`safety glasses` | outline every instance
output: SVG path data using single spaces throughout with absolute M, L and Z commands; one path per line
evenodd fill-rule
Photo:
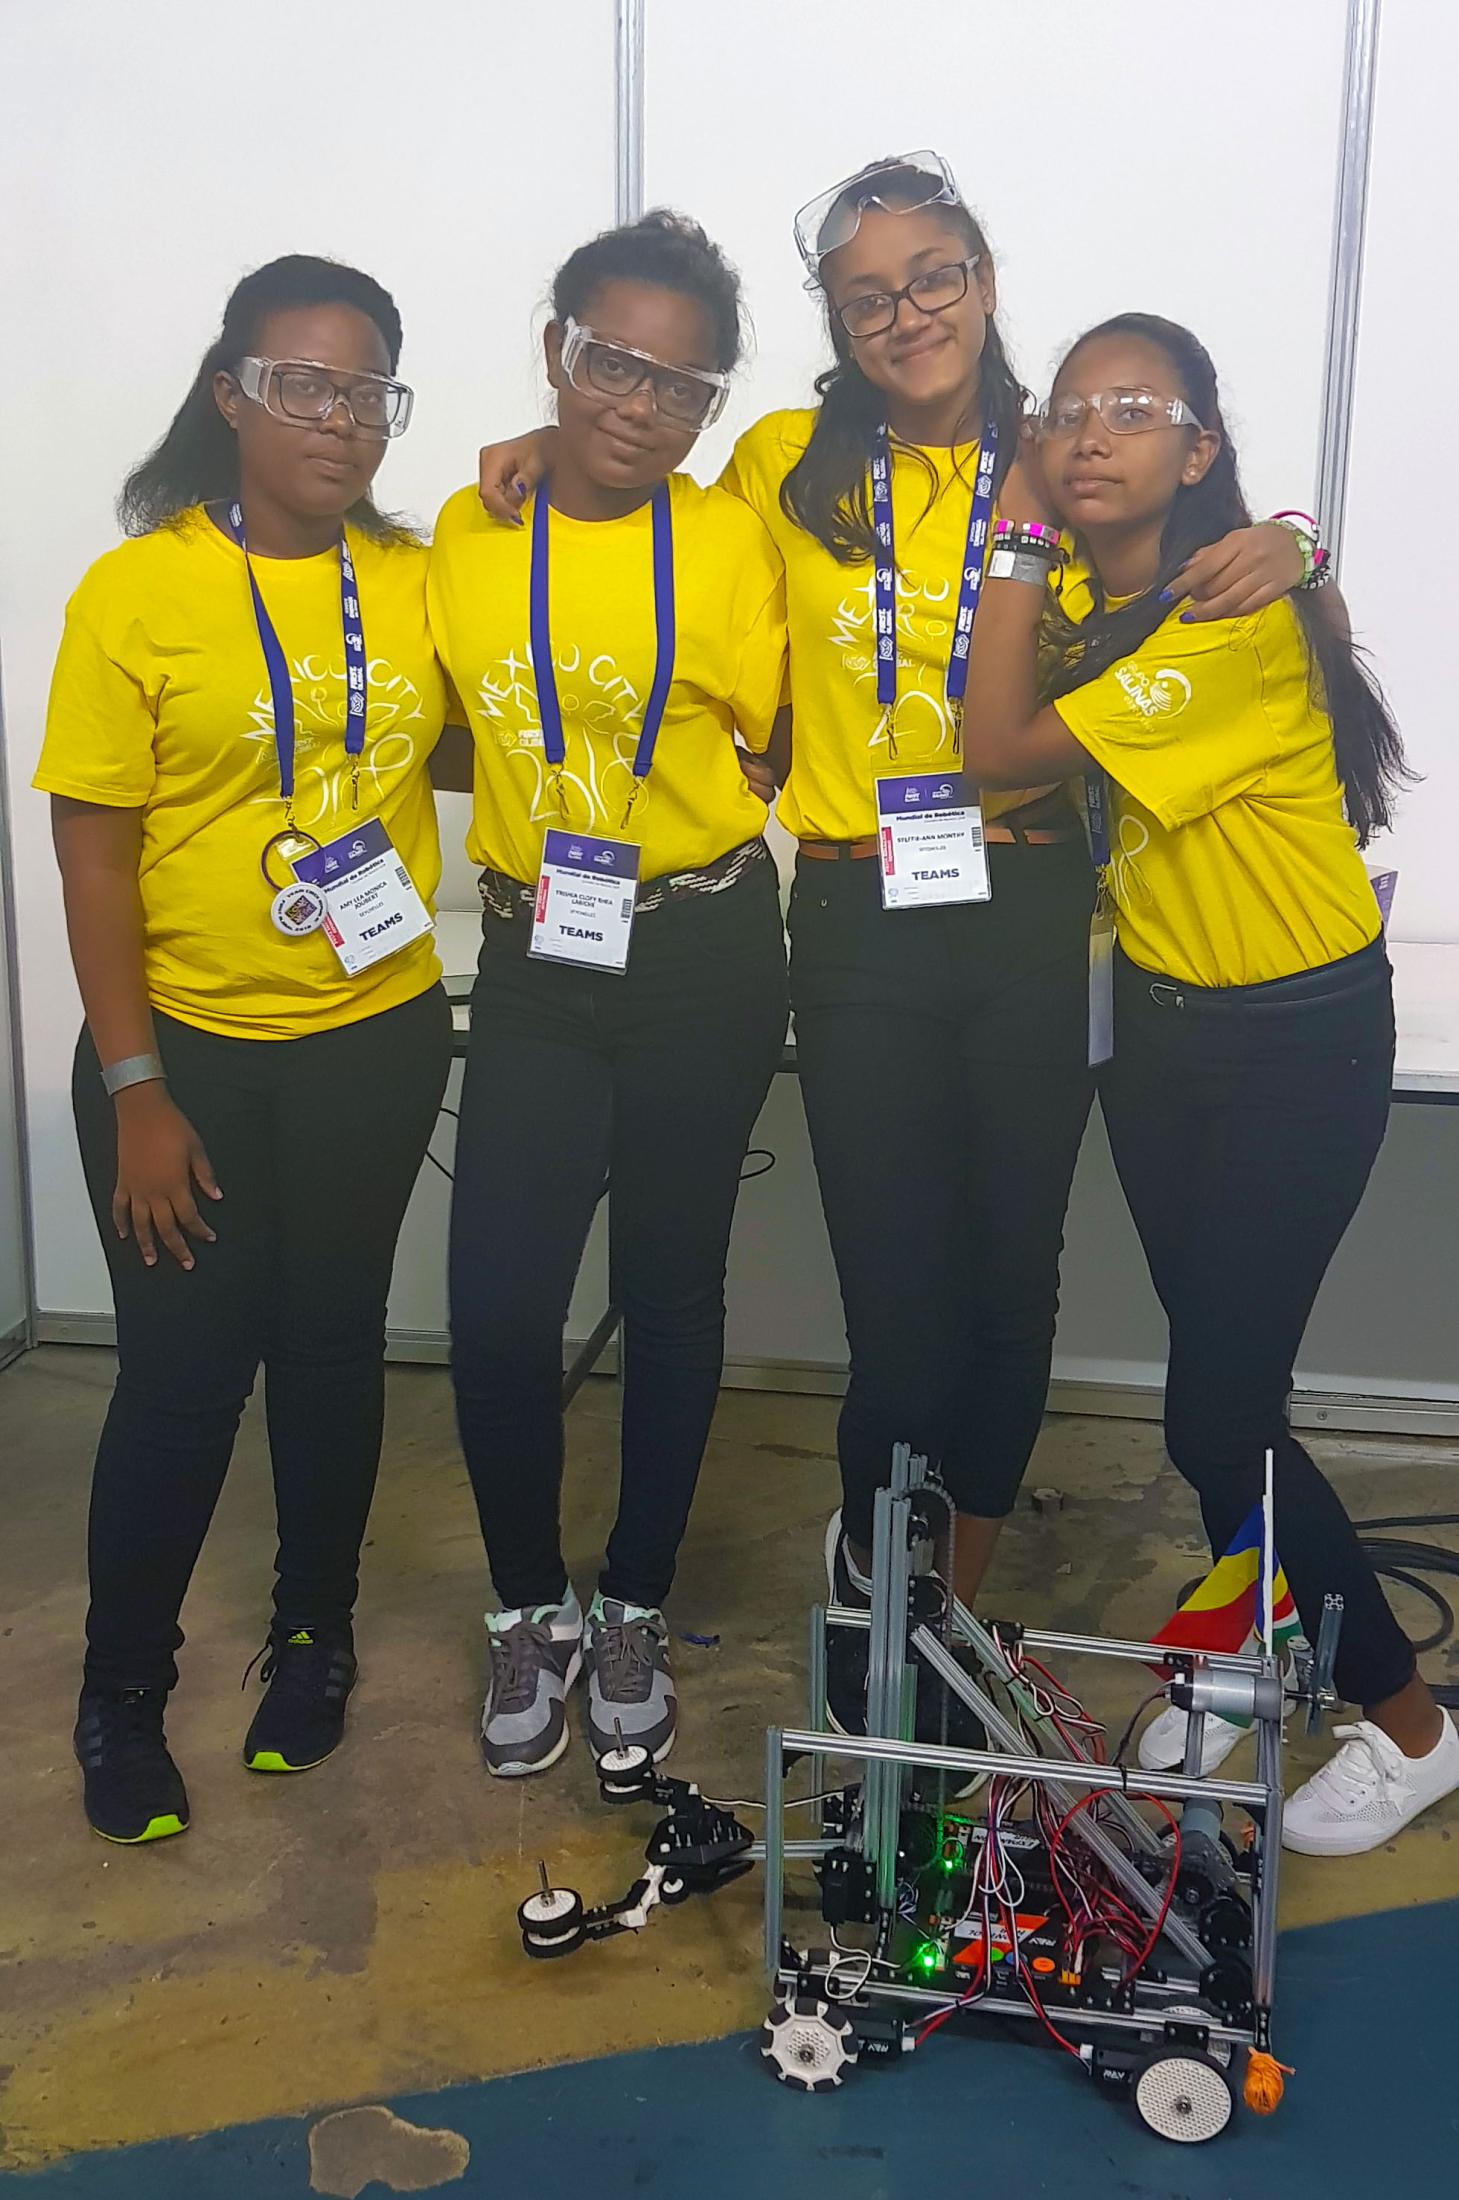
M 647 382 L 658 414 L 672 425 L 698 433 L 719 419 L 729 398 L 730 376 L 721 372 L 663 362 L 642 351 L 606 340 L 569 317 L 564 324 L 562 368 L 570 384 L 580 393 L 608 400 L 627 400 Z
M 239 361 L 236 378 L 246 397 L 262 406 L 273 417 L 294 425 L 316 424 L 328 418 L 338 404 L 343 404 L 354 426 L 363 434 L 391 439 L 406 432 L 413 406 L 413 390 L 401 381 L 370 373 L 348 373 L 315 362 L 247 356 Z
M 1180 398 L 1165 398 L 1143 389 L 1125 389 L 1081 395 L 1070 394 L 1047 400 L 1036 416 L 1039 433 L 1048 438 L 1070 437 L 1080 432 L 1090 411 L 1094 411 L 1109 431 L 1120 435 L 1141 433 L 1172 426 L 1190 426 L 1205 432 L 1191 408 Z
M 933 150 L 923 150 L 874 163 L 816 197 L 800 210 L 795 219 L 796 244 L 813 282 L 817 281 L 822 259 L 854 238 L 866 209 L 873 207 L 897 214 L 915 213 L 936 205 L 963 206 L 963 201 L 948 161 Z

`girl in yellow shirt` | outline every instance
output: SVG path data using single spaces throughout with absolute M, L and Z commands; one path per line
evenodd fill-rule
M 801 1086 L 846 1319 L 851 1375 L 838 1435 L 844 1502 L 826 1537 L 833 1598 L 865 1605 L 874 1499 L 899 1441 L 929 1455 L 956 1505 L 958 1590 L 971 1602 L 1038 1435 L 1048 1387 L 1063 1217 L 1092 1093 L 1086 1042 L 1087 942 L 1094 887 L 1079 817 L 1054 773 L 1031 773 L 983 800 L 987 879 L 954 879 L 955 898 L 896 906 L 881 873 L 882 797 L 904 774 L 933 791 L 958 782 L 965 637 L 991 535 L 989 502 L 1012 458 L 1025 399 L 996 323 L 997 287 L 987 239 L 936 153 L 878 161 L 802 210 L 796 239 L 823 301 L 835 362 L 818 380 L 816 407 L 768 415 L 742 435 L 723 479 L 763 521 L 785 561 L 790 645 L 789 711 L 775 749 L 785 763 L 778 815 L 801 843 L 790 912 L 791 972 Z M 1242 589 L 1269 600 L 1301 578 L 1300 554 L 1284 528 L 1258 528 L 1205 550 L 1181 578 L 1208 617 Z M 866 1636 L 832 1634 L 831 1708 L 846 1730 L 864 1725 Z M 482 453 L 482 495 L 501 511 L 503 479 L 533 479 L 547 438 Z M 886 585 L 877 576 L 878 520 L 891 538 Z M 873 480 L 885 454 L 889 511 L 879 512 Z M 923 1732 L 941 1732 L 933 1704 Z
M 90 1823 L 111 1840 L 138 1842 L 185 1829 L 189 1802 L 163 1736 L 184 1594 L 228 1467 L 242 1408 L 263 1365 L 279 1534 L 275 1611 L 244 1762 L 258 1771 L 303 1770 L 337 1746 L 355 1676 L 351 1616 L 381 1440 L 385 1303 L 396 1237 L 445 1086 L 451 1031 L 429 920 L 440 860 L 427 766 L 443 729 L 447 691 L 427 631 L 424 546 L 376 509 L 369 492 L 388 439 L 407 425 L 412 394 L 397 378 L 402 324 L 388 293 L 356 269 L 298 255 L 264 266 L 239 283 L 175 421 L 125 486 L 120 509 L 129 539 L 94 564 L 69 604 L 35 784 L 50 793 L 72 953 L 87 1019 L 75 1060 L 74 1102 L 81 1154 L 114 1290 L 120 1370 L 94 1466 L 87 1649 L 76 1736 Z
M 1336 1756 L 1286 1804 L 1284 1843 L 1309 1854 L 1349 1854 L 1379 1846 L 1459 1781 L 1459 1732 L 1427 1688 L 1340 1502 L 1286 1422 L 1294 1364 L 1320 1282 L 1361 1197 L 1385 1131 L 1395 1054 L 1391 975 L 1358 846 L 1389 821 L 1392 788 L 1403 771 L 1399 735 L 1339 624 L 1308 594 L 1207 625 L 1185 625 L 1168 607 L 1182 561 L 1247 520 L 1210 357 L 1187 329 L 1147 315 L 1123 315 L 1082 337 L 1061 366 L 1032 451 L 1004 487 L 1004 510 L 1019 524 L 1057 518 L 1076 531 L 1088 577 L 1066 577 L 1046 614 L 1046 558 L 1020 550 L 1009 575 L 991 580 L 975 636 L 966 738 L 970 766 L 991 786 L 1047 774 L 1092 780 L 1092 817 L 1108 811 L 1108 883 L 1117 919 L 1113 1059 L 1100 1088 L 1116 1163 L 1170 1327 L 1164 1430 L 1171 1460 L 1197 1491 L 1214 1554 L 1225 1552 L 1262 1492 L 1266 1452 L 1274 1454 L 1275 1544 L 1309 1639 L 1316 1639 L 1326 1594 L 1345 1600 L 1336 1685 L 1363 1713 Z M 1142 1760 L 1158 1766 L 1180 1756 L 1163 1719 L 1142 1740 Z M 1220 1763 L 1242 1730 L 1210 1721 L 1205 1766 Z M 1042 615 L 1045 675 L 1041 708 L 1037 645 Z
M 545 354 L 560 420 L 551 463 L 520 526 L 485 517 L 473 486 L 450 499 L 439 520 L 428 582 L 432 630 L 475 735 L 475 801 L 468 849 L 482 867 L 483 941 L 458 1133 L 450 1260 L 452 1357 L 460 1430 L 501 1610 L 488 1618 L 490 1673 L 481 1734 L 488 1769 L 508 1778 L 544 1771 L 568 1746 L 567 1695 L 586 1661 L 588 1740 L 598 1756 L 626 1744 L 664 1758 L 675 1739 L 676 1697 L 662 1612 L 714 1411 L 722 1360 L 724 1267 L 742 1163 L 786 1034 L 785 964 L 777 876 L 762 837 L 766 809 L 740 772 L 734 734 L 764 750 L 785 679 L 784 585 L 774 546 L 744 502 L 676 471 L 720 407 L 742 344 L 738 280 L 699 228 L 657 213 L 574 252 L 556 276 Z M 585 1239 L 606 1185 L 614 1298 L 623 1313 L 622 1487 L 604 1573 L 586 1618 L 568 1579 L 560 1545 L 562 1330 Z

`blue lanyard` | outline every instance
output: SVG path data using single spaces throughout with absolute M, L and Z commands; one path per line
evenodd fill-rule
M 667 481 L 654 491 L 652 502 L 652 562 L 656 640 L 656 655 L 652 683 L 632 764 L 633 779 L 641 785 L 650 772 L 673 677 L 676 645 L 675 587 L 670 496 Z M 552 650 L 549 614 L 549 481 L 544 477 L 535 496 L 531 528 L 529 604 L 530 646 L 545 753 L 555 773 L 561 770 L 566 753 Z
M 259 588 L 247 550 L 241 504 L 235 501 L 227 508 L 226 529 L 245 557 L 256 624 L 269 682 L 281 798 L 291 808 L 295 781 L 296 726 L 293 693 L 287 662 Z M 346 706 L 345 750 L 350 757 L 357 758 L 363 753 L 367 708 L 367 671 L 361 613 L 353 562 L 343 528 L 339 540 L 341 611 L 345 658 Z
M 1086 773 L 1084 783 L 1085 813 L 1092 862 L 1097 872 L 1103 873 L 1110 861 L 1109 814 L 1110 791 L 1108 775 L 1101 766 Z
M 984 574 L 984 551 L 991 519 L 998 436 L 996 423 L 990 415 L 984 423 L 969 519 L 952 646 L 946 674 L 945 691 L 960 740 L 961 709 L 967 686 L 969 647 Z M 877 544 L 874 565 L 877 702 L 885 709 L 895 705 L 897 684 L 896 574 L 891 489 L 891 455 L 885 422 L 878 426 L 871 462 L 872 521 Z

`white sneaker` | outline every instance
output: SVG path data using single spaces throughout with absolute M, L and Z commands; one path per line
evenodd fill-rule
M 1188 1719 L 1187 1714 L 1172 1705 L 1168 1707 L 1143 1730 L 1137 1746 L 1138 1762 L 1147 1770 L 1161 1772 L 1180 1772 L 1184 1764 Z M 1213 1715 L 1206 1715 L 1203 1727 L 1199 1775 L 1209 1778 L 1254 1730 Z
M 1433 1803 L 1459 1788 L 1459 1730 L 1445 1709 L 1441 1737 L 1432 1750 L 1418 1759 L 1408 1758 L 1380 1728 L 1366 1720 L 1333 1730 L 1344 1746 L 1286 1802 L 1282 1836 L 1284 1848 L 1308 1855 L 1355 1855 L 1380 1847 Z

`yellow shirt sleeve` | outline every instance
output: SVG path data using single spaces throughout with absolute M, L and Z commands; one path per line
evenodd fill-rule
M 1267 705 L 1272 613 L 1290 618 L 1288 607 L 1276 605 L 1252 618 L 1184 626 L 1174 614 L 1138 649 L 1053 705 L 1074 736 L 1122 787 L 1169 829 L 1184 825 L 1259 787 L 1282 753 L 1282 740 Z
M 52 679 L 43 744 L 33 783 L 41 791 L 110 807 L 141 808 L 150 800 L 156 778 L 154 705 L 139 669 L 127 665 L 122 636 L 104 636 L 92 588 L 84 581 L 67 607 L 63 636 Z

